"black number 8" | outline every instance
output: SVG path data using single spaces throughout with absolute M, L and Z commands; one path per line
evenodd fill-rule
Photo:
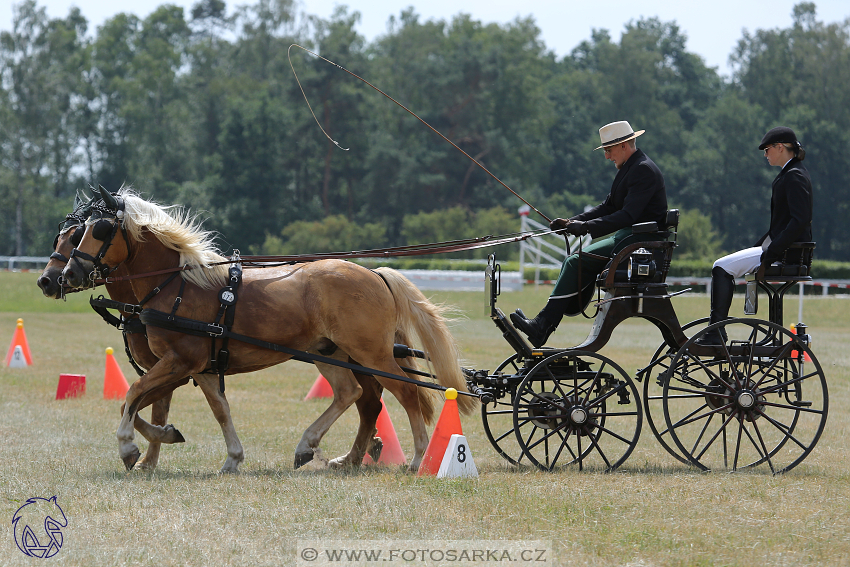
M 461 444 L 457 446 L 458 454 L 457 456 L 458 462 L 462 463 L 466 461 L 466 456 L 465 445 Z

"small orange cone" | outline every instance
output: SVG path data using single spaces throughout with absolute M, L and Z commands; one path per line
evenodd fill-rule
M 811 358 L 808 353 L 804 352 L 804 361 L 807 362 L 812 362 Z M 790 325 L 790 330 L 795 334 L 797 334 L 796 327 L 795 323 Z M 791 357 L 793 358 L 797 358 L 798 354 L 797 350 L 792 350 L 791 353 Z
M 28 366 L 33 364 L 31 355 L 24 329 L 23 319 L 19 318 L 17 321 L 16 327 L 5 361 L 5 365 L 8 367 L 13 356 L 16 347 L 20 346 L 24 357 Z
M 319 398 L 332 398 L 334 397 L 332 388 L 325 377 L 320 374 L 307 394 L 304 399 Z
M 377 436 L 381 438 L 383 446 L 378 462 L 379 464 L 398 465 L 403 465 L 407 463 L 405 456 L 386 408 L 383 398 L 381 398 L 382 409 L 377 419 Z M 375 461 L 366 453 L 363 460 L 363 464 L 370 464 Z
M 60 377 L 57 389 L 56 400 L 66 399 L 68 398 L 77 397 L 85 394 L 86 385 L 85 380 L 85 375 L 65 374 L 60 374 Z
M 429 475 L 436 475 L 442 462 L 451 438 L 453 434 L 463 435 L 457 403 L 457 390 L 449 387 L 445 392 L 446 400 L 416 476 Z
M 106 350 L 106 362 L 103 395 L 105 399 L 124 399 L 129 388 L 129 386 L 119 366 L 113 355 L 113 349 L 109 346 Z

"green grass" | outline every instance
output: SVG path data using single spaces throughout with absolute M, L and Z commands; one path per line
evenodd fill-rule
M 227 395 L 246 455 L 239 477 L 217 474 L 226 456 L 221 433 L 199 390 L 188 385 L 175 392 L 170 420 L 186 436 L 186 443 L 163 447 L 157 471 L 125 473 L 117 452 L 118 402 L 101 400 L 105 347 L 112 346 L 128 381 L 135 376 L 122 354 L 121 336 L 87 308 L 88 294 L 62 302 L 43 298 L 34 284 L 36 274 L 0 274 L 4 296 L 0 310 L 0 345 L 9 345 L 17 317 L 23 318 L 35 365 L 26 369 L 0 369 L 0 516 L 7 526 L 0 548 L 0 565 L 32 565 L 14 546 L 10 520 L 15 510 L 30 496 L 57 497 L 69 520 L 63 548 L 50 562 L 80 566 L 293 565 L 296 539 L 503 540 L 551 540 L 558 565 L 726 566 L 843 565 L 850 563 L 850 454 L 846 440 L 850 429 L 850 301 L 838 298 L 806 298 L 804 314 L 815 341 L 813 348 L 829 377 L 831 409 L 826 431 L 811 457 L 791 472 L 778 478 L 762 473 L 704 474 L 679 464 L 662 450 L 645 425 L 636 453 L 614 474 L 590 474 L 573 471 L 550 474 L 507 467 L 486 441 L 478 415 L 463 417 L 463 426 L 481 476 L 474 480 L 442 480 L 414 477 L 394 468 L 372 467 L 343 472 L 299 472 L 292 469 L 293 450 L 305 428 L 327 407 L 326 400 L 302 400 L 318 374 L 313 366 L 295 362 L 228 379 Z M 484 293 L 439 293 L 433 298 L 456 306 L 462 317 L 452 327 L 468 366 L 492 369 L 511 352 L 486 315 Z M 620 326 L 603 352 L 629 372 L 646 364 L 662 338 L 651 324 L 631 319 Z M 355 411 L 348 411 L 321 442 L 326 455 L 335 456 L 347 451 L 357 425 Z M 502 294 L 498 305 L 507 313 L 517 307 L 533 312 L 543 304 L 550 288 L 527 286 L 523 292 Z M 61 371 L 87 375 L 87 395 L 76 400 L 54 401 L 56 385 Z M 580 317 L 565 320 L 550 343 L 564 346 L 581 342 L 592 324 Z M 404 412 L 390 395 L 386 402 L 404 451 L 410 456 L 413 442 Z M 708 314 L 708 298 L 696 296 L 673 299 L 682 322 Z M 785 306 L 790 319 L 796 318 L 796 295 Z M 738 297 L 732 314 L 742 312 Z

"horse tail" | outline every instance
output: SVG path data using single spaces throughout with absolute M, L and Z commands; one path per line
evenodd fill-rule
M 419 339 L 419 343 L 430 360 L 432 370 L 441 386 L 454 388 L 459 391 L 467 391 L 466 382 L 461 371 L 457 346 L 449 330 L 445 313 L 450 309 L 445 306 L 436 305 L 427 299 L 418 288 L 400 273 L 390 268 L 383 267 L 375 269 L 386 282 L 394 298 L 397 311 L 397 327 L 396 336 L 399 342 L 406 341 L 414 335 Z M 423 417 L 427 423 L 432 423 L 434 411 L 434 402 L 431 390 L 424 388 L 418 388 Z M 460 412 L 466 415 L 477 409 L 478 401 L 469 396 L 459 396 L 457 400 Z

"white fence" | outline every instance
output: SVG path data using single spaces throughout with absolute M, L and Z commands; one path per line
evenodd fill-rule
M 25 269 L 29 268 L 34 269 L 43 269 L 49 260 L 49 257 L 24 256 L 0 256 L 0 266 L 6 265 L 5 269 L 10 271 L 18 269 Z
M 543 282 L 540 278 L 540 268 L 551 268 L 559 270 L 567 256 L 566 244 L 563 236 L 553 234 L 520 241 L 519 273 L 524 275 L 526 267 L 533 267 L 535 271 L 534 279 L 528 282 L 538 284 Z M 526 206 L 520 209 L 521 223 L 521 233 L 541 229 L 548 229 L 548 226 L 530 219 Z M 568 235 L 570 250 L 574 251 L 578 249 L 579 237 Z M 587 235 L 583 237 L 585 246 L 591 242 L 591 237 Z

